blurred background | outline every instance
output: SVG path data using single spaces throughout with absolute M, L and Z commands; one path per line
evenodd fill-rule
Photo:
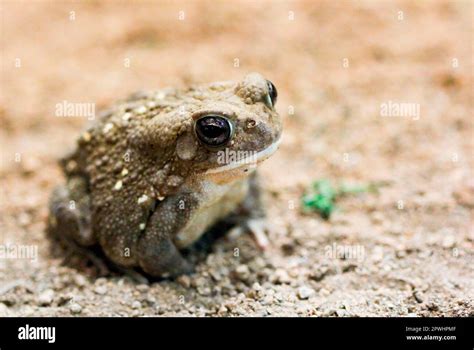
M 472 315 L 474 276 L 472 261 L 474 239 L 472 211 L 474 207 L 473 152 L 472 1 L 260 1 L 193 1 L 86 2 L 1 2 L 0 144 L 1 148 L 0 244 L 38 246 L 38 261 L 0 258 L 0 315 L 296 315 L 338 316 L 359 315 Z M 277 109 L 284 119 L 284 135 L 280 150 L 262 166 L 261 175 L 268 215 L 275 228 L 269 235 L 273 247 L 262 255 L 249 245 L 245 236 L 219 240 L 196 274 L 179 280 L 140 285 L 120 275 L 98 279 L 88 266 L 79 270 L 63 264 L 63 258 L 51 254 L 44 232 L 49 192 L 62 178 L 56 160 L 74 145 L 74 140 L 88 122 L 86 118 L 55 117 L 56 103 L 95 103 L 97 111 L 135 91 L 225 80 L 238 80 L 251 71 L 260 72 L 275 84 L 279 93 Z M 313 207 L 303 208 L 302 199 L 315 181 L 328 181 L 334 186 L 348 184 L 377 189 L 340 197 L 328 221 Z M 416 107 L 414 115 L 399 115 L 395 109 L 384 109 L 405 104 Z M 356 258 L 342 254 L 338 248 L 359 252 Z M 240 246 L 243 255 L 235 259 L 231 251 Z

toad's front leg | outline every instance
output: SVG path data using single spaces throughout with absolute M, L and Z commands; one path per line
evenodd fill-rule
M 144 271 L 149 274 L 156 277 L 174 277 L 193 272 L 193 267 L 182 255 L 176 246 L 173 240 L 175 235 L 188 219 L 189 211 L 185 210 L 181 211 L 177 210 L 186 200 L 182 197 L 177 196 L 169 198 L 159 206 L 151 216 L 144 231 L 140 236 L 137 244 L 138 258 L 139 264 Z
M 248 193 L 244 200 L 234 213 L 228 219 L 229 222 L 238 224 L 234 231 L 239 234 L 245 231 L 250 233 L 258 248 L 263 251 L 269 248 L 270 243 L 266 233 L 274 229 L 273 227 L 266 217 L 265 211 L 262 204 L 260 188 L 258 181 L 258 176 L 256 171 L 249 176 L 249 188 Z

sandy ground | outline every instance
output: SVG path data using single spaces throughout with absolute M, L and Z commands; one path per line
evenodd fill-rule
M 463 1 L 390 2 L 386 1 L 264 2 L 142 2 L 135 4 L 103 2 L 14 3 L 2 1 L 0 137 L 1 153 L 0 247 L 37 249 L 37 260 L 0 257 L 0 315 L 37 316 L 243 315 L 304 316 L 473 316 L 474 273 L 473 268 L 474 236 L 473 223 L 474 194 L 473 159 L 472 2 Z M 46 238 L 47 201 L 51 189 L 63 179 L 55 161 L 69 149 L 88 121 L 83 118 L 57 118 L 54 105 L 63 101 L 96 103 L 98 109 L 137 90 L 241 78 L 249 71 L 259 71 L 273 81 L 280 92 L 277 108 L 285 120 L 282 148 L 260 168 L 268 217 L 274 228 L 269 234 L 271 248 L 260 254 L 248 236 L 221 235 L 201 257 L 195 274 L 175 281 L 140 282 L 116 271 L 101 277 L 87 259 L 63 249 Z M 315 214 L 302 213 L 300 202 L 306 187 L 321 177 L 337 182 L 384 183 L 378 192 L 344 198 L 338 202 L 339 210 L 327 222 Z M 411 116 L 382 115 L 381 105 L 389 102 L 418 104 L 419 114 Z

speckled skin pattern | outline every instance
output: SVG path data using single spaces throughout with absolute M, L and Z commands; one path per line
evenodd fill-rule
M 267 81 L 260 74 L 252 73 L 239 82 L 224 82 L 195 86 L 185 89 L 168 89 L 136 94 L 114 106 L 99 117 L 95 124 L 79 137 L 76 149 L 60 162 L 66 177 L 66 184 L 55 189 L 50 200 L 50 225 L 57 234 L 66 236 L 82 246 L 100 245 L 109 259 L 123 267 L 139 267 L 152 276 L 174 276 L 192 271 L 192 267 L 182 256 L 179 250 L 193 243 L 213 224 L 236 210 L 248 198 L 249 176 L 255 168 L 252 164 L 219 170 L 224 165 L 219 162 L 218 150 L 261 152 L 265 157 L 258 158 L 257 163 L 270 155 L 280 137 L 282 129 L 281 120 L 270 101 Z M 209 114 L 225 116 L 235 126 L 232 138 L 223 148 L 209 148 L 198 139 L 195 132 L 195 120 Z

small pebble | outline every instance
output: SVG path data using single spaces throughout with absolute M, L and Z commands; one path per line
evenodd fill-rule
M 384 219 L 384 215 L 380 212 L 377 211 L 373 212 L 371 216 L 372 222 L 376 224 L 380 224 L 383 223 Z
M 73 280 L 74 280 L 75 285 L 79 287 L 83 287 L 87 284 L 87 280 L 84 276 L 80 275 L 76 275 Z
M 69 308 L 71 313 L 74 314 L 78 314 L 82 312 L 82 306 L 76 303 L 72 303 L 74 304 L 71 304 Z
M 46 306 L 51 304 L 54 298 L 55 293 L 54 292 L 52 289 L 49 289 L 44 291 L 39 295 L 38 300 L 38 304 L 42 306 Z
M 137 310 L 135 309 L 140 309 L 142 306 L 140 302 L 136 300 L 132 303 L 131 308 Z
M 291 279 L 287 271 L 283 269 L 277 269 L 273 275 L 272 277 L 272 281 L 278 284 L 289 284 L 291 281 Z
M 107 288 L 105 286 L 101 285 L 99 286 L 98 286 L 94 289 L 95 293 L 101 295 L 105 295 L 107 292 Z
M 227 313 L 228 313 L 229 310 L 227 309 L 225 305 L 221 305 L 218 310 L 217 313 L 219 315 L 223 315 Z
M 138 114 L 142 114 L 146 112 L 147 112 L 147 108 L 145 106 L 141 106 L 137 108 L 133 111 L 136 112 Z
M 250 271 L 247 265 L 239 265 L 235 270 L 236 277 L 243 281 L 247 281 L 250 276 Z
M 137 288 L 136 286 L 137 291 L 141 292 L 145 292 L 149 290 L 149 286 L 146 284 L 139 284 L 138 286 L 137 284 Z
M 413 294 L 413 296 L 418 303 L 422 303 L 423 301 L 423 296 L 421 292 L 417 291 L 416 290 Z
M 304 300 L 308 299 L 315 293 L 313 289 L 309 287 L 305 286 L 303 286 L 299 288 L 297 293 L 298 297 L 300 300 Z
M 12 313 L 6 305 L 0 302 L 0 317 L 7 317 L 12 316 Z
M 448 235 L 442 239 L 442 243 L 441 243 L 443 248 L 453 248 L 456 244 L 456 240 L 454 235 Z
M 185 275 L 182 275 L 178 277 L 176 281 L 182 286 L 186 288 L 189 288 L 191 284 L 191 279 L 190 277 Z
M 122 188 L 123 184 L 123 183 L 120 179 L 119 182 L 118 180 L 114 186 L 114 190 L 119 190 Z
M 341 309 L 337 309 L 335 312 L 338 317 L 346 317 L 351 315 L 346 311 L 348 310 Z

